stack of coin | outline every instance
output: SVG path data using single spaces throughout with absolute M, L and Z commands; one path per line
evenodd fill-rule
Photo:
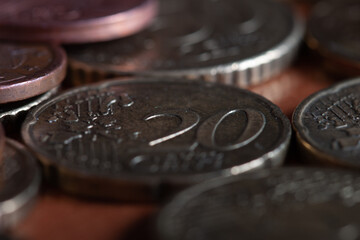
M 351 171 L 304 168 L 282 168 L 291 139 L 291 123 L 277 106 L 261 96 L 239 87 L 248 87 L 263 83 L 282 72 L 294 59 L 304 31 L 303 22 L 287 5 L 267 0 L 183 0 L 123 0 L 88 0 L 79 2 L 64 0 L 53 2 L 42 0 L 2 0 L 0 4 L 0 117 L 8 133 L 11 126 L 20 136 L 20 128 L 18 114 L 30 110 L 21 128 L 21 139 L 38 159 L 44 174 L 44 180 L 64 193 L 92 199 L 128 202 L 162 202 L 185 188 L 160 214 L 158 225 L 160 236 L 164 239 L 232 239 L 240 236 L 246 239 L 268 238 L 273 239 L 289 238 L 294 239 L 314 238 L 321 239 L 356 239 L 359 235 L 353 222 L 357 221 L 359 196 L 358 184 L 360 175 Z M 360 117 L 358 89 L 360 84 L 358 79 L 334 87 L 314 95 L 300 105 L 294 114 L 293 123 L 299 145 L 311 158 L 334 163 L 338 166 L 357 167 L 359 136 L 358 126 Z M 7 139 L 0 127 L 0 231 L 14 225 L 29 209 L 38 191 L 40 180 L 40 172 L 33 157 L 20 143 Z M 319 52 L 332 51 L 347 66 L 356 67 L 357 35 L 348 34 L 348 28 L 344 29 L 344 36 L 335 39 L 336 44 L 324 44 L 316 26 L 323 27 L 328 18 L 321 14 L 333 13 L 336 5 L 319 3 L 308 23 L 308 44 Z M 298 224 L 291 224 L 285 217 L 299 214 Z M 357 9 L 358 3 L 348 0 L 343 5 Z M 357 26 L 358 16 L 347 19 Z

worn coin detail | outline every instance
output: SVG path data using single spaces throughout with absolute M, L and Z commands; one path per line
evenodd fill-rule
M 296 108 L 293 118 L 293 125 L 297 135 L 298 142 L 308 153 L 312 154 L 314 159 L 325 161 L 327 163 L 333 163 L 344 166 L 360 167 L 360 162 L 358 157 L 360 153 L 360 129 L 359 125 L 360 117 L 360 78 L 347 81 L 316 93 L 306 99 Z
M 345 0 L 343 1 L 321 1 L 314 9 L 310 17 L 308 26 L 309 30 L 309 43 L 311 47 L 315 48 L 328 58 L 333 58 L 340 60 L 358 68 L 360 71 L 360 36 L 359 32 L 360 26 L 360 2 L 356 0 Z
M 33 0 L 20 0 L 16 1 L 8 0 L 2 0 L 0 3 L 0 38 L 14 40 L 41 41 L 47 41 L 65 43 L 76 43 L 104 41 L 130 35 L 139 31 L 145 27 L 150 23 L 156 12 L 157 4 L 156 0 L 134 0 L 128 1 L 106 0 L 93 0 L 79 1 L 63 0 L 59 1 Z
M 209 1 L 205 0 L 197 1 L 182 1 L 166 0 L 160 2 L 160 8 L 159 15 L 149 28 L 134 36 L 110 42 L 76 46 L 68 48 L 71 66 L 79 71 L 85 72 L 86 76 L 96 78 L 97 74 L 86 74 L 90 72 L 127 75 L 176 76 L 195 78 L 201 77 L 210 81 L 215 81 L 242 86 L 258 83 L 279 72 L 286 67 L 294 55 L 303 33 L 302 23 L 290 10 L 281 4 L 264 0 L 257 1 L 245 0 L 247 1 L 227 0 Z
M 56 87 L 62 82 L 65 76 L 66 68 L 66 55 L 62 49 L 54 45 L 32 44 L 20 43 L 0 42 L 0 52 L 1 56 L 0 63 L 0 104 L 22 100 L 39 95 Z
M 139 197 L 130 195 L 135 192 L 145 199 L 152 197 L 145 189 L 161 185 L 180 186 L 191 184 L 214 176 L 236 174 L 263 167 L 277 166 L 282 163 L 290 138 L 290 124 L 279 108 L 262 97 L 248 91 L 215 84 L 193 81 L 189 82 L 178 79 L 167 80 L 149 79 L 139 80 L 131 79 L 127 81 L 119 80 L 73 89 L 43 104 L 31 111 L 23 126 L 22 133 L 24 140 L 51 171 L 57 171 L 60 186 L 70 191 L 103 197 L 134 199 Z M 133 187 L 130 192 L 118 190 L 128 184 L 142 186 Z
M 7 139 L 3 158 L 0 162 L 0 216 L 1 220 L 0 225 L 0 230 L 3 230 L 13 226 L 21 219 L 22 219 L 31 208 L 39 189 L 40 183 L 40 173 L 36 161 L 27 149 L 19 143 L 12 140 Z
M 296 240 L 309 239 L 326 239 L 333 240 L 356 239 L 360 238 L 360 228 L 359 224 L 360 218 L 360 175 L 355 172 L 326 169 L 298 168 L 281 168 L 269 170 L 260 170 L 252 173 L 213 180 L 199 184 L 181 193 L 159 213 L 158 229 L 162 239 L 175 240 L 206 239 L 210 240 L 251 239 L 292 239 Z

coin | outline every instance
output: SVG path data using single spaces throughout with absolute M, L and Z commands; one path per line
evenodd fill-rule
M 328 163 L 358 168 L 360 167 L 358 159 L 360 152 L 359 143 L 360 139 L 359 126 L 360 116 L 359 107 L 360 96 L 359 92 L 360 88 L 360 77 L 349 81 L 347 81 L 318 92 L 305 99 L 296 109 L 293 116 L 293 125 L 296 132 L 297 139 L 301 147 L 312 156 L 314 160 L 319 160 L 323 163 Z
M 3 155 L 5 142 L 5 135 L 4 130 L 2 125 L 0 123 L 0 162 L 1 160 Z
M 48 91 L 56 87 L 61 83 L 65 76 L 66 68 L 66 55 L 62 49 L 54 45 L 33 44 L 2 42 L 0 42 L 0 55 L 2 56 L 0 60 L 0 104 L 18 101 L 33 97 Z
M 236 174 L 263 167 L 279 166 L 282 162 L 288 146 L 291 133 L 290 123 L 277 106 L 260 96 L 248 91 L 216 84 L 193 81 L 184 81 L 180 79 L 130 79 L 126 81 L 121 79 L 100 84 L 81 87 L 66 92 L 42 104 L 30 112 L 22 127 L 22 135 L 25 142 L 37 155 L 44 165 L 49 176 L 56 176 L 59 186 L 69 192 L 91 196 L 127 200 L 152 200 L 163 194 L 162 187 L 178 188 L 217 176 Z
M 314 8 L 309 19 L 308 27 L 309 35 L 308 42 L 309 46 L 315 49 L 327 58 L 335 61 L 339 64 L 344 64 L 360 70 L 360 36 L 359 32 L 360 26 L 360 19 L 359 15 L 360 9 L 360 2 L 357 0 L 346 0 L 342 1 L 322 1 Z
M 34 158 L 21 144 L 13 140 L 7 139 L 3 158 L 0 162 L 0 217 L 1 215 L 0 230 L 2 231 L 13 226 L 24 217 L 29 212 L 34 202 L 39 189 L 40 181 L 40 173 Z
M 262 170 L 247 174 L 218 179 L 202 183 L 187 190 L 177 196 L 169 205 L 165 207 L 159 215 L 158 226 L 162 239 L 173 240 L 180 239 L 184 240 L 191 239 L 227 240 L 234 239 L 292 239 L 296 240 L 309 239 L 327 239 L 331 240 L 358 239 L 360 235 L 359 223 L 360 201 L 359 195 L 360 189 L 360 175 L 354 172 L 325 169 L 299 168 L 279 168 L 281 169 Z
M 203 79 L 241 86 L 259 83 L 278 73 L 288 65 L 294 55 L 303 33 L 302 22 L 287 8 L 281 4 L 264 0 L 254 1 L 221 0 L 217 1 L 183 1 L 168 0 L 160 2 L 159 16 L 149 28 L 142 32 L 131 37 L 110 42 L 71 47 L 67 48 L 74 75 L 92 77 L 94 81 L 99 79 L 104 73 L 122 75 L 172 76 L 194 78 L 202 77 Z
M 0 38 L 4 39 L 19 40 L 42 41 L 48 41 L 66 43 L 74 43 L 103 41 L 131 35 L 147 26 L 156 13 L 156 0 L 135 0 L 127 1 L 105 0 L 97 0 L 77 1 L 65 0 L 54 2 L 43 0 L 33 0 L 29 1 L 25 0 L 14 1 L 10 0 L 3 0 L 0 5 Z

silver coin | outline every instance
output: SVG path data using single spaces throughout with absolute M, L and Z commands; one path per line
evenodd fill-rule
M 299 105 L 294 112 L 293 121 L 294 128 L 297 134 L 297 138 L 299 142 L 307 152 L 311 153 L 314 159 L 329 163 L 345 166 L 355 167 L 360 168 L 359 158 L 360 150 L 359 144 L 360 140 L 359 124 L 360 120 L 360 111 L 359 107 L 360 95 L 360 78 L 352 80 L 347 81 L 316 93 L 310 96 Z
M 168 205 L 159 213 L 158 228 L 162 239 L 173 240 L 201 239 L 212 240 L 253 239 L 292 239 L 296 240 L 311 239 L 318 239 L 339 240 L 350 239 L 354 240 L 360 238 L 360 175 L 353 172 L 325 169 L 299 168 L 279 168 L 281 169 L 262 170 L 247 174 L 218 179 L 202 183 L 182 192 Z
M 159 15 L 150 28 L 134 36 L 110 42 L 76 46 L 67 49 L 72 67 L 87 72 L 93 70 L 100 72 L 115 73 L 125 75 L 131 74 L 157 76 L 171 76 L 195 78 L 201 77 L 207 80 L 242 86 L 258 83 L 278 73 L 288 65 L 294 55 L 303 33 L 303 27 L 301 22 L 291 11 L 280 3 L 264 0 L 250 0 L 240 1 L 236 0 L 198 1 L 181 1 L 168 0 L 160 2 L 160 11 Z M 85 74 L 90 77 L 97 74 Z
M 216 84 L 193 81 L 188 82 L 178 79 L 131 79 L 127 81 L 119 80 L 74 89 L 60 95 L 35 108 L 28 116 L 23 126 L 22 133 L 24 140 L 58 179 L 60 186 L 69 191 L 83 194 L 122 199 L 150 199 L 153 192 L 161 194 L 159 187 L 164 186 L 176 187 L 184 186 L 217 176 L 236 174 L 263 167 L 277 166 L 281 164 L 288 146 L 291 133 L 290 123 L 277 106 L 260 96 L 248 91 Z M 125 187 L 132 190 L 121 191 Z
M 355 66 L 360 70 L 360 1 L 356 0 L 346 0 L 338 1 L 332 0 L 330 1 L 323 1 L 316 5 L 311 14 L 308 26 L 310 38 L 310 44 L 327 57 L 337 58 Z
M 3 158 L 0 162 L 0 230 L 2 231 L 13 226 L 26 215 L 33 205 L 35 199 L 39 189 L 40 183 L 40 172 L 35 160 L 28 150 L 19 143 L 12 140 L 7 139 Z

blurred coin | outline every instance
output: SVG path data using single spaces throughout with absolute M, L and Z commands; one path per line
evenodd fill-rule
M 0 38 L 4 39 L 38 41 L 48 41 L 66 43 L 95 42 L 113 39 L 130 35 L 140 30 L 150 23 L 156 12 L 156 0 L 86 0 L 80 1 L 64 0 L 58 1 L 36 0 L 2 0 L 0 3 Z
M 251 92 L 221 85 L 193 81 L 189 82 L 178 79 L 129 79 L 129 81 L 113 81 L 98 85 L 90 85 L 68 91 L 42 104 L 30 112 L 23 126 L 22 133 L 24 140 L 38 156 L 51 176 L 56 178 L 60 186 L 70 192 L 100 197 L 127 200 L 147 200 L 159 197 L 163 193 L 161 187 L 178 188 L 217 176 L 236 174 L 263 167 L 279 166 L 283 161 L 290 139 L 290 124 L 279 108 L 262 97 Z
M 205 0 L 197 1 L 188 0 L 184 1 L 167 0 L 160 2 L 160 11 L 159 16 L 149 28 L 142 32 L 131 37 L 109 42 L 70 47 L 68 49 L 72 71 L 74 77 L 83 77 L 81 81 L 95 81 L 100 79 L 104 74 L 162 76 L 176 76 L 192 78 L 198 78 L 240 86 L 245 86 L 259 83 L 278 73 L 286 67 L 294 56 L 303 33 L 303 27 L 301 22 L 290 9 L 279 3 L 263 0 L 251 1 L 226 0 L 210 1 Z
M 4 151 L 5 139 L 5 135 L 4 130 L 2 125 L 0 123 L 0 163 L 2 160 L 3 153 Z
M 316 93 L 304 100 L 296 109 L 293 116 L 293 125 L 296 132 L 297 140 L 304 150 L 312 156 L 312 159 L 319 160 L 325 163 L 330 163 L 345 166 L 360 168 L 359 158 L 360 154 L 360 111 L 359 107 L 360 97 L 360 77 L 351 81 L 347 81 Z
M 163 239 L 172 240 L 188 240 L 196 239 L 219 240 L 246 239 L 266 239 L 270 240 L 287 239 L 301 240 L 310 239 L 342 240 L 349 239 L 360 239 L 360 175 L 353 172 L 326 169 L 296 168 L 279 168 L 281 169 L 262 170 L 247 174 L 213 180 L 199 184 L 181 193 L 168 205 L 160 213 L 158 223 L 158 229 Z
M 28 213 L 32 206 L 39 189 L 40 181 L 40 173 L 34 158 L 32 156 L 20 143 L 7 139 L 3 158 L 0 162 L 0 216 L 1 220 L 0 225 L 0 230 L 3 230 L 13 226 Z
M 56 87 L 61 83 L 65 76 L 66 68 L 66 55 L 62 49 L 54 45 L 32 44 L 19 43 L 1 42 L 0 45 L 0 104 L 18 101 L 33 97 L 48 91 Z
M 356 0 L 348 0 L 336 1 L 332 0 L 330 1 L 323 1 L 316 5 L 311 14 L 308 25 L 309 36 L 308 39 L 308 43 L 310 47 L 315 49 L 328 59 L 334 61 L 339 64 L 343 64 L 357 69 L 359 74 L 360 69 L 360 1 Z M 337 66 L 339 72 L 342 67 Z

